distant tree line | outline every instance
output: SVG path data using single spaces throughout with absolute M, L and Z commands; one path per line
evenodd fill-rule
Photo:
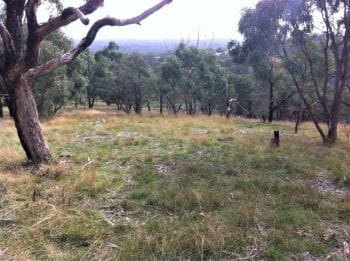
M 207 115 L 218 114 L 228 117 L 232 115 L 259 119 L 270 122 L 274 120 L 292 120 L 298 123 L 312 119 L 304 104 L 293 87 L 293 82 L 285 68 L 284 62 L 274 48 L 265 48 L 257 45 L 256 39 L 251 39 L 250 44 L 248 39 L 241 45 L 236 42 L 229 42 L 227 50 L 219 49 L 201 49 L 181 42 L 173 52 L 166 54 L 123 54 L 116 43 L 111 42 L 103 49 L 94 53 L 87 50 L 69 65 L 62 67 L 42 77 L 35 84 L 33 88 L 39 114 L 43 118 L 52 117 L 64 106 L 71 104 L 75 107 L 82 106 L 93 109 L 97 101 L 102 102 L 109 106 L 115 106 L 115 110 L 131 113 L 141 114 L 143 110 L 174 114 L 184 113 L 188 115 L 203 114 Z M 44 41 L 40 59 L 45 60 L 55 56 L 71 48 L 73 43 L 61 31 L 52 34 Z M 344 106 L 341 118 L 345 122 L 348 118 L 348 106 Z M 322 111 L 314 104 L 317 119 L 322 120 Z M 244 20 L 248 14 L 242 17 L 240 29 L 242 33 L 250 28 L 245 28 Z M 311 88 L 311 81 L 304 83 L 305 88 Z
M 268 109 L 261 110 L 266 102 L 257 92 L 264 93 L 264 89 L 256 80 L 249 66 L 234 63 L 226 50 L 206 50 L 180 43 L 174 52 L 166 54 L 123 54 L 116 43 L 112 42 L 107 46 L 96 53 L 87 50 L 69 65 L 61 67 L 40 78 L 33 86 L 33 90 L 37 103 L 37 107 L 40 117 L 45 118 L 53 116 L 66 105 L 71 104 L 75 107 L 82 106 L 93 109 L 97 101 L 102 102 L 109 106 L 115 106 L 116 110 L 125 112 L 141 114 L 144 109 L 174 114 L 185 113 L 189 115 L 201 114 L 210 115 L 217 113 L 227 116 L 232 115 L 250 117 L 262 117 Z M 40 59 L 47 60 L 71 48 L 73 43 L 62 32 L 58 31 L 50 35 L 43 43 Z M 281 112 L 277 119 L 282 119 L 287 116 Z
M 164 54 L 126 54 L 121 52 L 117 44 L 113 42 L 95 54 L 87 50 L 73 62 L 66 66 L 52 72 L 39 80 L 34 86 L 34 93 L 37 100 L 38 111 L 41 117 L 51 117 L 67 104 L 72 104 L 76 107 L 81 106 L 93 109 L 97 101 L 103 102 L 109 106 L 115 106 L 116 110 L 131 113 L 141 114 L 143 110 L 175 114 L 184 113 L 188 115 L 202 114 L 209 115 L 217 113 L 228 117 L 232 115 L 259 119 L 270 122 L 274 120 L 292 120 L 298 123 L 313 119 L 293 86 L 293 82 L 285 67 L 285 62 L 273 47 L 266 48 L 253 37 L 262 37 L 258 35 L 252 36 L 246 35 L 246 41 L 241 45 L 235 41 L 228 44 L 228 49 L 206 50 L 180 43 L 172 53 Z M 49 37 L 45 42 L 41 53 L 42 59 L 47 59 L 72 47 L 72 42 L 59 31 Z M 314 96 L 313 107 L 318 120 L 323 121 L 323 111 Z M 241 32 L 249 31 L 250 24 L 245 24 L 248 13 L 242 17 L 240 28 Z M 305 91 L 312 93 L 312 79 L 306 77 L 304 84 Z M 345 100 L 341 116 L 342 121 L 348 121 L 348 107 Z M 307 70 L 305 66 L 299 69 Z

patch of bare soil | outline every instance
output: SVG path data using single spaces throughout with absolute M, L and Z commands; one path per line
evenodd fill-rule
M 164 176 L 168 175 L 176 170 L 176 164 L 174 163 L 170 164 L 172 165 L 159 164 L 155 165 L 155 167 L 157 171 L 160 175 L 166 175 Z
M 326 169 L 322 170 L 321 170 L 317 178 L 313 183 L 311 186 L 312 186 L 312 188 L 322 193 L 328 193 L 338 197 L 345 197 L 349 192 L 349 190 L 334 183 L 330 178 L 331 171 Z
M 213 131 L 212 129 L 208 128 L 192 128 L 192 132 L 200 135 L 209 134 Z
M 77 135 L 76 137 L 76 141 L 85 142 L 91 141 L 108 140 L 112 138 L 112 135 L 101 135 L 96 133 L 98 132 L 93 132 L 88 135 L 84 136 Z
M 135 132 L 124 131 L 117 133 L 116 137 L 117 135 L 117 137 L 130 138 L 136 137 L 141 135 L 140 133 L 136 132 Z

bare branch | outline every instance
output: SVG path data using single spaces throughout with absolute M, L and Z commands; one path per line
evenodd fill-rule
M 97 34 L 100 29 L 105 26 L 126 26 L 132 24 L 140 24 L 140 22 L 159 10 L 166 5 L 172 2 L 172 0 L 164 0 L 137 16 L 127 19 L 120 19 L 108 17 L 99 20 L 93 24 L 85 38 L 81 40 L 77 47 L 62 55 L 32 69 L 28 71 L 30 78 L 34 79 L 37 77 L 45 74 L 62 65 L 68 64 L 76 58 L 76 57 L 90 46 L 96 37 Z
M 3 41 L 5 52 L 5 54 L 6 60 L 11 58 L 14 57 L 16 52 L 14 43 L 12 37 L 6 28 L 2 21 L 0 21 L 0 35 Z
M 300 97 L 305 105 L 314 124 L 321 137 L 324 142 L 327 140 L 327 135 L 326 137 L 325 133 L 319 123 L 312 109 L 313 106 L 309 103 L 306 97 L 303 89 L 296 77 L 294 73 L 289 69 L 287 67 L 287 71 L 291 77 L 295 87 L 296 87 L 297 91 L 298 92 Z M 290 61 L 290 58 L 287 51 L 285 44 L 286 44 L 284 40 L 282 43 L 282 48 L 285 59 Z
M 290 99 L 297 94 L 297 91 L 292 91 L 291 93 L 282 100 L 276 105 L 273 107 L 273 111 L 277 110 L 280 107 L 284 104 Z
M 35 66 L 38 60 L 40 45 L 43 39 L 49 34 L 55 31 L 61 27 L 66 25 L 78 19 L 79 18 L 83 23 L 87 25 L 89 21 L 85 16 L 85 14 L 89 14 L 95 11 L 99 7 L 103 4 L 103 0 L 89 0 L 83 5 L 79 8 L 70 7 L 65 9 L 60 16 L 56 17 L 41 25 L 38 25 L 36 13 L 37 9 L 41 5 L 41 0 L 28 0 L 26 7 L 26 15 L 28 22 L 28 27 L 27 50 L 25 60 L 29 68 Z
M 71 11 L 77 15 L 77 16 L 81 21 L 84 25 L 88 25 L 89 23 L 89 19 L 79 10 L 81 9 L 75 8 L 71 8 Z
M 85 4 L 78 8 L 79 11 L 77 11 L 77 8 L 71 7 L 64 9 L 61 15 L 55 18 L 51 19 L 50 20 L 39 27 L 37 32 L 40 38 L 41 39 L 42 39 L 47 35 L 55 31 L 61 27 L 65 26 L 71 23 L 84 16 L 92 13 L 98 9 L 99 7 L 103 5 L 104 1 L 105 0 L 88 0 Z M 83 18 L 82 23 L 87 22 L 86 18 Z

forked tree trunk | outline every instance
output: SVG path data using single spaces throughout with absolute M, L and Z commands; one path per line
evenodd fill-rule
M 88 99 L 88 105 L 89 109 L 93 109 L 95 102 L 95 97 L 91 97 L 89 98 Z
M 50 161 L 52 157 L 44 138 L 42 132 L 37 111 L 36 104 L 31 87 L 27 81 L 23 77 L 15 83 L 7 83 L 10 88 L 8 88 L 11 101 L 11 109 L 20 141 L 28 158 L 32 163 L 37 164 L 44 163 Z

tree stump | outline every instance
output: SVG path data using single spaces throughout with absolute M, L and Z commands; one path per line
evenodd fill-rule
M 274 131 L 274 136 L 272 140 L 271 138 L 271 143 L 269 144 L 273 147 L 279 147 L 280 145 L 280 132 L 278 131 Z

